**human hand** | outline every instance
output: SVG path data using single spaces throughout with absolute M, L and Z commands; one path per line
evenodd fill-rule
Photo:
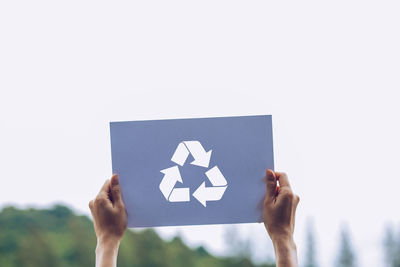
M 295 214 L 297 206 L 299 202 L 299 197 L 292 192 L 287 175 L 285 173 L 275 172 L 271 170 L 267 170 L 266 177 L 266 186 L 267 192 L 264 202 L 263 217 L 265 226 L 274 246 L 277 260 L 277 266 L 297 266 L 297 255 L 296 246 L 293 240 L 293 236 L 295 224 Z
M 116 266 L 116 261 L 120 242 L 127 227 L 127 217 L 123 201 L 122 200 L 118 175 L 113 175 L 111 179 L 106 181 L 95 199 L 89 202 L 89 206 L 93 217 L 95 230 L 97 238 L 96 259 L 96 266 Z

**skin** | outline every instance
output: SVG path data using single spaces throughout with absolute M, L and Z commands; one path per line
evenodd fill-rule
M 292 192 L 287 175 L 283 173 L 267 170 L 266 175 L 266 187 L 267 193 L 264 201 L 263 216 L 264 223 L 275 249 L 277 267 L 298 267 L 297 251 L 293 236 L 295 221 L 295 214 L 297 206 L 299 202 L 299 197 Z M 89 202 L 89 206 L 92 213 L 97 240 L 96 255 L 96 267 L 116 267 L 117 263 L 118 248 L 127 226 L 127 217 L 124 205 L 122 201 L 119 181 L 117 175 L 113 175 L 111 179 L 106 181 L 95 199 Z
M 286 173 L 274 172 L 271 170 L 267 170 L 266 175 L 266 187 L 267 193 L 264 202 L 263 217 L 265 226 L 274 246 L 276 258 L 277 267 L 298 267 L 297 255 L 297 251 L 293 236 L 295 224 L 295 214 L 297 206 L 299 202 L 299 196 L 295 195 L 292 190 Z
M 117 264 L 117 258 L 119 245 L 122 238 L 127 227 L 127 217 L 124 205 L 122 201 L 119 181 L 118 179 L 118 175 L 113 175 L 111 179 L 106 181 L 95 199 L 89 202 L 89 207 L 93 216 L 95 232 L 97 237 L 96 258 L 96 267 L 115 267 Z

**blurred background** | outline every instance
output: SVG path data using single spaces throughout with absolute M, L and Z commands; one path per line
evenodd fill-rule
M 396 1 L 184 1 L 37 1 L 0 1 L 0 266 L 89 266 L 94 264 L 95 239 L 88 204 L 111 173 L 109 121 L 273 114 L 275 169 L 288 173 L 293 189 L 302 198 L 297 212 L 295 236 L 301 266 L 400 266 L 399 153 L 400 75 L 400 3 Z M 120 266 L 274 266 L 273 247 L 262 224 L 240 224 L 136 229 L 127 233 L 122 244 L 119 260 Z

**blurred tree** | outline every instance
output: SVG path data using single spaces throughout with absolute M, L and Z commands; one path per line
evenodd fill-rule
M 20 243 L 17 252 L 16 251 L 17 256 L 16 263 L 17 266 L 32 267 L 40 266 L 43 267 L 56 267 L 61 265 L 54 250 L 50 243 L 48 241 L 44 233 L 39 230 L 35 228 L 30 228 L 24 239 Z
M 239 266 L 249 267 L 253 265 L 250 260 L 252 257 L 252 249 L 251 240 L 244 238 L 240 238 L 239 228 L 235 225 L 226 225 L 224 235 L 225 242 L 227 245 L 228 255 L 232 256 L 232 260 L 236 259 L 235 264 L 239 264 Z
M 399 236 L 396 240 L 396 235 L 394 230 L 392 226 L 388 225 L 387 225 L 385 229 L 384 244 L 384 252 L 386 265 L 389 267 L 400 267 L 400 241 Z
M 356 265 L 356 259 L 354 251 L 351 243 L 350 236 L 349 232 L 347 228 L 343 226 L 341 230 L 340 238 L 340 245 L 338 257 L 336 266 L 339 267 L 355 267 Z
M 252 249 L 251 240 L 244 238 L 241 237 L 239 232 L 239 228 L 235 225 L 226 225 L 224 231 L 224 238 L 225 242 L 227 245 L 228 254 L 234 256 L 234 257 L 247 258 L 251 258 L 252 254 Z
M 135 245 L 136 243 L 135 250 L 135 255 L 140 266 L 145 267 L 172 266 L 173 265 L 168 265 L 172 262 L 168 259 L 172 256 L 167 254 L 166 248 L 166 244 L 164 242 L 157 234 L 153 229 L 146 229 L 141 232 L 136 236 Z
M 92 222 L 88 217 L 75 215 L 73 211 L 66 207 L 58 205 L 50 209 L 41 210 L 35 209 L 18 210 L 12 207 L 6 207 L 0 213 L 0 267 L 29 267 L 33 266 L 48 267 L 67 267 L 71 266 L 78 267 L 94 266 L 96 241 Z M 233 257 L 217 257 L 209 253 L 204 247 L 190 248 L 184 243 L 180 237 L 176 237 L 168 242 L 160 238 L 152 228 L 139 231 L 127 230 L 121 243 L 118 258 L 118 267 L 147 267 L 185 267 L 189 266 L 198 267 L 274 267 L 272 263 L 260 264 L 254 264 L 249 257 L 242 257 L 238 254 Z
M 316 267 L 318 266 L 317 262 L 315 241 L 314 226 L 313 222 L 311 218 L 310 217 L 307 221 L 306 236 L 306 247 L 305 262 L 304 266 L 307 267 Z
M 67 219 L 66 223 L 68 226 L 70 234 L 69 238 L 70 238 L 71 245 L 66 253 L 66 257 L 69 263 L 74 266 L 80 265 L 87 266 L 95 266 L 95 261 L 94 248 L 92 244 L 96 243 L 95 235 L 93 230 L 92 225 L 87 223 L 87 217 L 84 218 L 76 216 L 72 216 Z M 85 242 L 82 241 L 85 240 Z

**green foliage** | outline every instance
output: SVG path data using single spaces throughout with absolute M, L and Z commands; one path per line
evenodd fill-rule
M 386 263 L 388 267 L 400 267 L 400 239 L 398 235 L 391 226 L 387 226 L 385 230 L 384 245 L 384 251 Z
M 341 267 L 354 267 L 356 266 L 356 262 L 354 250 L 351 243 L 349 231 L 346 228 L 342 228 L 341 233 L 341 237 L 339 253 L 336 266 Z
M 57 205 L 50 209 L 41 210 L 37 209 L 20 210 L 13 207 L 4 208 L 0 213 L 0 267 L 39 266 L 44 267 L 95 266 L 95 255 L 96 239 L 92 222 L 88 217 L 75 215 L 71 210 L 64 206 Z M 206 267 L 212 266 L 219 267 L 272 267 L 276 264 L 257 265 L 245 257 L 228 257 L 224 258 L 213 256 L 203 247 L 192 249 L 185 245 L 181 238 L 177 237 L 168 242 L 161 239 L 153 229 L 139 231 L 126 231 L 119 250 L 118 267 L 134 267 L 138 266 L 145 267 L 177 267 L 181 266 Z
M 309 219 L 307 223 L 306 236 L 306 247 L 305 262 L 304 267 L 316 267 L 318 266 L 316 256 L 317 255 L 316 250 L 314 228 L 313 223 L 311 219 Z

